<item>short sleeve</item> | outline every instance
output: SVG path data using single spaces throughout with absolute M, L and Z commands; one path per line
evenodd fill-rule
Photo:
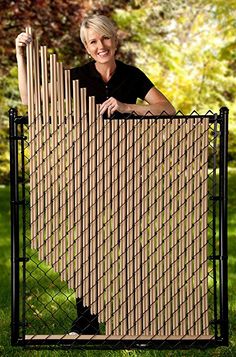
M 155 86 L 154 85 L 151 80 L 147 77 L 145 73 L 140 70 L 141 69 L 136 68 L 136 72 L 138 72 L 134 75 L 136 75 L 137 87 L 137 95 L 140 99 L 144 100 L 144 99 L 151 88 Z
M 77 68 L 74 68 L 70 69 L 70 71 L 71 81 L 77 79 L 78 79 Z

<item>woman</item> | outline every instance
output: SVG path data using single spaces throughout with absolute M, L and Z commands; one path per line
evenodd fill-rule
M 86 87 L 88 96 L 95 96 L 97 103 L 101 104 L 101 114 L 107 113 L 108 117 L 116 112 L 123 113 L 130 113 L 134 112 L 140 115 L 144 115 L 148 112 L 157 115 L 165 112 L 170 115 L 175 114 L 175 109 L 167 99 L 153 84 L 142 71 L 135 67 L 123 63 L 115 59 L 117 44 L 117 34 L 115 26 L 111 20 L 104 16 L 100 15 L 93 15 L 84 19 L 81 26 L 80 33 L 81 40 L 85 47 L 87 52 L 94 59 L 83 66 L 71 69 L 71 79 L 79 79 L 81 87 Z M 27 95 L 27 89 L 26 68 L 24 56 L 24 47 L 32 41 L 31 36 L 25 33 L 21 33 L 16 39 L 16 54 L 18 65 L 19 90 L 23 104 L 27 104 L 28 100 Z M 96 315 L 91 315 L 90 311 L 83 306 L 83 300 L 76 298 L 78 318 L 73 323 L 71 331 L 78 333 L 89 334 L 99 333 L 99 327 L 98 320 Z M 144 100 L 148 103 L 144 105 L 135 104 L 138 98 Z
M 97 103 L 101 104 L 101 113 L 107 112 L 108 116 L 117 111 L 121 113 L 129 113 L 134 112 L 140 115 L 145 115 L 148 111 L 154 115 L 158 115 L 164 112 L 170 115 L 175 114 L 175 109 L 165 96 L 158 90 L 142 71 L 135 67 L 123 63 L 115 59 L 115 55 L 118 41 L 117 38 L 116 28 L 112 21 L 103 15 L 93 15 L 84 19 L 81 26 L 80 33 L 81 40 L 85 47 L 87 52 L 93 60 L 83 66 L 71 69 L 71 79 L 80 79 L 80 87 L 86 87 L 88 95 L 94 95 Z M 32 41 L 31 36 L 25 33 L 21 33 L 16 39 L 16 54 L 18 65 L 18 72 L 19 86 L 22 103 L 26 105 L 28 101 L 27 94 L 26 66 L 25 64 L 23 47 Z M 138 97 L 148 103 L 147 105 L 136 104 Z

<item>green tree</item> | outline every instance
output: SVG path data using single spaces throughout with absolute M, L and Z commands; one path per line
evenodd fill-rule
M 145 71 L 158 87 L 168 96 L 178 109 L 185 113 L 189 113 L 194 110 L 204 113 L 210 109 L 217 112 L 221 106 L 227 106 L 230 110 L 230 130 L 229 149 L 230 165 L 235 165 L 236 157 L 235 143 L 236 111 L 236 62 L 236 43 L 235 36 L 236 24 L 235 20 L 236 14 L 236 2 L 232 1 L 215 0 L 211 1 L 203 0 L 188 0 L 162 1 L 145 1 L 145 6 L 137 8 L 130 8 L 128 12 L 118 8 L 114 13 L 114 18 L 128 36 L 123 46 L 136 54 L 136 63 Z

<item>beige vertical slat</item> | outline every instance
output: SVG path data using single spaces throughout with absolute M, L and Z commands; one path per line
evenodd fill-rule
M 58 126 L 62 125 L 62 123 L 64 119 L 64 87 L 63 68 L 63 63 L 61 62 L 57 62 L 57 92 L 58 96 L 57 100 L 58 112 Z M 60 139 L 61 139 L 60 133 L 59 131 L 59 135 Z M 61 140 L 60 141 L 59 145 L 60 143 L 61 145 Z
M 208 173 L 208 139 L 209 123 L 207 118 L 204 118 L 202 125 L 202 153 L 201 158 L 202 162 L 201 166 L 202 168 L 201 183 L 201 214 L 202 218 L 201 237 L 201 266 L 202 274 L 201 278 L 202 284 L 202 328 L 202 332 L 205 336 L 209 334 L 209 329 L 208 306 L 208 299 L 207 295 L 208 291 L 208 260 L 207 253 L 208 255 L 207 242 L 207 226 L 208 196 L 208 187 L 207 183 Z
M 68 233 L 69 226 L 68 217 L 68 210 L 71 208 L 67 206 L 72 203 L 69 203 L 69 190 L 68 185 L 70 173 L 68 171 L 69 159 L 69 128 L 71 117 L 71 87 L 69 77 L 70 79 L 70 74 L 69 70 L 64 70 L 65 96 L 65 117 L 61 129 L 61 133 L 62 151 L 63 155 L 61 165 L 62 165 L 61 172 L 62 170 L 61 183 L 61 208 L 61 243 L 60 241 L 61 249 L 60 248 L 61 256 L 61 279 L 66 281 L 68 279 L 67 262 L 68 264 L 67 255 L 68 255 L 67 251 L 69 242 Z
M 186 312 L 188 319 L 187 323 L 189 335 L 194 335 L 194 311 L 193 294 L 194 290 L 193 275 L 193 235 L 194 227 L 192 226 L 193 220 L 193 179 L 194 175 L 193 158 L 193 136 L 194 132 L 193 119 L 189 118 L 186 127 L 186 135 L 187 139 L 186 146 L 186 205 L 186 249 L 187 247 L 186 256 L 186 283 L 187 287 Z
M 141 169 L 142 171 L 141 156 L 142 151 L 141 144 L 141 122 L 140 118 L 135 120 L 134 135 L 134 143 L 135 147 L 134 154 L 134 235 L 135 239 L 134 246 L 134 267 L 135 289 L 135 318 L 136 328 L 135 332 L 137 336 L 142 334 L 142 298 L 141 265 L 141 211 L 141 207 L 142 203 L 141 196 Z
M 48 105 L 46 105 L 46 104 L 48 100 L 47 94 L 45 90 L 46 86 L 45 81 L 46 83 L 45 75 L 44 62 L 45 64 L 44 57 L 44 47 L 41 46 L 40 49 L 41 71 L 41 78 L 42 84 L 41 95 L 42 117 L 42 138 L 43 136 L 42 145 L 42 165 L 41 169 L 43 176 L 42 187 L 44 197 L 45 196 L 45 155 L 46 145 L 45 147 L 46 142 L 45 137 L 46 139 L 46 118 L 48 115 Z M 44 198 L 43 196 L 42 202 L 43 218 L 43 228 L 40 234 L 40 239 L 39 260 L 43 260 L 45 256 L 45 244 L 44 240 L 45 232 L 45 228 L 44 224 L 45 218 L 45 205 Z M 40 191 L 41 193 L 41 188 Z
M 41 92 L 40 81 L 40 77 L 39 58 L 39 44 L 37 38 L 34 42 L 33 61 L 33 68 L 34 86 L 34 90 L 35 110 L 35 115 L 37 119 L 36 124 L 39 124 L 40 120 L 39 121 L 39 117 L 41 113 L 41 105 L 40 101 L 41 95 L 40 90 Z
M 120 136 L 119 159 L 119 181 L 120 185 L 119 210 L 120 238 L 120 307 L 121 305 L 120 314 L 120 333 L 123 337 L 127 332 L 127 319 L 127 294 L 126 271 L 127 262 L 126 255 L 127 251 L 126 246 L 126 218 L 127 214 L 126 209 L 126 174 L 127 176 L 126 169 L 126 121 L 121 119 L 120 122 Z
M 72 108 L 71 87 L 70 72 L 68 72 L 68 90 L 70 97 L 70 106 L 71 114 L 69 114 L 68 121 L 67 126 L 68 124 L 68 138 L 67 136 L 68 144 L 68 148 L 67 155 L 68 161 L 68 169 L 69 167 L 67 179 L 68 185 L 68 258 L 67 262 L 68 270 L 68 285 L 70 288 L 74 288 L 74 216 L 75 198 L 74 193 L 75 195 L 74 188 L 74 119 L 72 115 Z
M 157 266 L 156 270 L 157 274 L 157 278 L 156 282 L 157 286 L 157 321 L 158 335 L 163 336 L 165 332 L 164 329 L 164 280 L 163 271 L 164 271 L 163 260 L 163 209 L 166 209 L 163 206 L 163 183 L 164 176 L 163 169 L 164 147 L 164 119 L 158 119 L 157 124 L 156 157 L 156 221 L 157 250 L 156 256 Z
M 111 125 L 110 120 L 106 120 L 104 127 L 104 180 L 105 178 L 104 187 L 104 198 L 105 202 L 104 213 L 104 235 L 105 243 L 104 248 L 105 272 L 105 286 L 104 286 L 106 310 L 105 315 L 106 331 L 106 335 L 110 335 L 112 332 L 112 322 L 111 315 L 112 317 L 111 304 L 111 250 L 111 237 L 110 228 L 111 206 L 111 175 L 110 171 L 111 167 Z
M 179 238 L 178 233 L 178 226 L 179 222 L 178 215 L 178 186 L 179 182 L 178 177 L 178 166 L 180 154 L 179 153 L 179 132 L 178 127 L 180 123 L 181 125 L 181 120 L 174 119 L 172 123 L 172 129 L 171 150 L 172 154 L 171 161 L 172 159 L 171 168 L 171 207 L 172 225 L 172 229 L 171 252 L 170 250 L 171 258 L 171 269 L 172 291 L 172 310 L 173 332 L 174 335 L 179 335 L 179 295 L 178 291 L 179 287 L 178 280 L 178 261 L 179 257 L 178 250 L 178 242 Z
M 75 175 L 74 180 L 75 184 L 74 188 L 75 192 L 75 234 L 76 238 L 75 247 L 75 283 L 76 297 L 82 298 L 82 282 L 83 284 L 82 275 L 82 237 L 82 208 L 81 185 L 82 170 L 81 165 L 81 120 L 80 93 L 79 80 L 73 80 L 73 100 L 74 108 L 73 110 L 74 114 L 75 136 L 75 156 L 74 160 L 75 170 Z
M 195 335 L 199 336 L 201 332 L 201 323 L 200 319 L 201 315 L 200 300 L 200 257 L 199 253 L 200 249 L 200 217 L 201 213 L 200 202 L 200 193 L 201 189 L 200 184 L 201 177 L 200 165 L 201 137 L 201 126 L 199 122 L 199 119 L 195 119 L 194 142 L 194 208 L 193 206 L 194 212 L 193 220 L 194 228 L 194 242 L 193 246 L 194 254 L 193 264 L 194 284 L 194 319 Z
M 44 170 L 45 180 L 44 184 L 45 200 L 45 252 L 44 252 L 47 264 L 51 264 L 50 258 L 51 246 L 51 211 L 51 161 L 50 132 L 49 104 L 49 99 L 48 76 L 47 51 L 46 46 L 41 46 L 41 58 L 42 80 L 42 94 L 43 114 L 44 136 Z
M 42 96 L 43 116 L 43 121 L 44 127 L 49 121 L 49 105 L 48 76 L 47 57 L 47 48 L 46 46 L 42 46 L 40 47 L 41 59 L 41 66 L 42 86 Z M 44 138 L 44 141 L 46 141 L 46 138 Z
M 95 96 L 89 98 L 89 139 L 90 143 L 89 148 L 89 175 L 90 215 L 90 253 L 89 251 L 90 257 L 90 292 L 91 290 L 90 299 L 90 309 L 92 314 L 97 314 L 97 301 L 98 297 L 97 284 L 97 227 L 96 223 L 97 211 L 97 207 L 96 203 L 97 197 L 97 164 L 96 133 L 96 111 Z
M 89 287 L 89 243 L 90 238 L 89 235 L 89 174 L 89 165 L 88 161 L 89 151 L 88 125 L 86 95 L 86 88 L 81 88 L 81 114 L 82 136 L 82 203 L 83 225 L 82 234 L 83 248 L 82 246 L 83 254 L 83 294 L 84 302 L 85 306 L 89 306 L 89 298 L 90 294 Z
M 31 233 L 31 248 L 36 249 L 38 245 L 37 238 L 38 233 L 37 230 L 37 188 L 36 184 L 37 172 L 36 173 L 37 168 L 36 143 L 35 139 L 36 125 L 36 120 L 34 110 L 34 90 L 33 71 L 34 73 L 33 59 L 34 55 L 33 54 L 34 51 L 33 46 L 33 42 L 32 42 L 26 46 L 27 68 L 27 84 L 28 106 L 29 132 L 30 152 L 30 206 Z M 31 27 L 26 27 L 26 33 L 32 35 L 32 31 Z
M 71 86 L 70 71 L 68 71 L 65 80 L 65 84 L 67 88 L 68 100 L 68 108 L 66 118 L 67 116 L 67 150 L 66 154 L 67 164 L 67 195 L 68 199 L 67 203 L 68 227 L 68 243 L 67 266 L 67 279 L 69 288 L 74 288 L 74 206 L 75 208 L 74 199 L 75 201 L 74 192 L 74 131 L 74 126 L 72 114 L 72 105 Z
M 64 186 L 63 185 L 63 161 L 65 156 L 65 152 L 63 149 L 63 143 L 65 135 L 64 118 L 64 84 L 63 69 L 63 65 L 61 62 L 57 62 L 56 66 L 57 74 L 57 100 L 58 122 L 58 127 L 57 131 L 58 135 L 57 160 L 58 170 L 58 176 L 57 180 L 59 200 L 58 213 L 58 243 L 57 250 L 58 256 L 57 269 L 61 274 L 61 246 L 63 234 L 62 229 L 62 222 L 63 202 L 63 198 L 62 200 Z
M 104 140 L 103 136 L 104 132 L 103 128 L 104 122 L 102 117 L 99 113 L 100 109 L 100 105 L 97 105 L 97 121 L 96 119 L 97 127 L 97 180 L 97 221 L 98 243 L 98 304 L 98 316 L 99 322 L 105 321 L 105 316 L 104 311 L 105 307 L 104 298 L 105 294 L 104 293 L 104 233 L 103 229 L 104 197 L 104 144 Z
M 157 310 L 156 303 L 157 299 L 156 282 L 157 275 L 156 274 L 156 243 L 157 243 L 155 227 L 156 223 L 155 221 L 156 217 L 156 204 L 155 206 L 156 198 L 156 134 L 157 136 L 156 129 L 157 129 L 156 120 L 149 120 L 149 126 L 150 124 L 149 133 L 149 220 L 150 232 L 149 255 L 149 271 L 150 281 L 149 285 L 150 293 L 150 333 L 153 337 L 157 332 Z
M 134 206 L 133 202 L 134 186 L 134 175 L 133 170 L 134 166 L 133 162 L 134 158 L 134 129 L 133 131 L 134 121 L 132 120 L 127 120 L 127 130 L 126 145 L 127 159 L 126 163 L 127 167 L 127 183 L 126 181 L 127 189 L 127 227 L 127 232 L 126 236 L 127 242 L 127 310 L 128 308 L 127 325 L 128 327 L 127 334 L 131 335 L 135 335 L 135 320 L 134 301 L 135 297 L 134 274 L 133 264 L 134 254 L 134 226 L 133 228 L 134 221 Z
M 57 119 L 57 79 L 56 58 L 56 54 L 50 54 L 50 74 L 51 96 L 51 150 L 52 148 L 51 157 L 51 174 L 52 179 L 51 183 L 52 187 L 52 237 L 49 238 L 52 240 L 52 253 L 51 251 L 52 258 L 50 259 L 55 270 L 58 271 L 59 255 L 59 241 L 58 237 L 59 233 L 59 207 L 58 200 L 59 202 L 58 177 L 58 142 Z
M 111 223 L 112 227 L 112 273 L 112 287 L 111 296 L 113 319 L 113 335 L 119 335 L 119 319 L 120 315 L 119 306 L 119 258 L 119 203 L 118 199 L 119 191 L 119 160 L 118 156 L 119 140 L 119 120 L 111 120 L 112 142 L 111 154 L 112 174 L 112 193 L 111 197 L 112 211 L 112 219 Z
M 39 45 L 38 40 L 36 40 L 35 55 L 35 69 L 36 89 L 37 111 L 36 115 L 38 118 L 37 122 L 38 124 L 38 153 L 37 157 L 38 163 L 38 229 L 39 233 L 38 250 L 38 254 L 39 260 L 43 260 L 44 256 L 43 251 L 44 253 L 44 183 L 43 170 L 44 166 L 43 159 L 44 144 L 43 135 L 43 122 L 41 100 L 41 91 L 40 74 L 40 70 Z
M 60 147 L 61 151 L 60 172 L 60 232 L 61 236 L 60 243 L 60 265 L 61 279 L 66 281 L 66 257 L 67 239 L 66 234 L 67 236 L 67 220 L 66 215 L 67 209 L 66 204 L 67 200 L 66 185 L 66 144 L 67 140 L 66 135 L 67 117 L 66 117 L 68 105 L 68 97 L 67 88 L 65 84 L 65 79 L 67 75 L 67 71 L 65 71 L 62 79 L 64 91 L 64 93 L 61 93 L 63 100 L 61 104 L 62 120 L 59 127 L 60 139 L 61 143 Z
M 113 212 L 113 206 L 114 186 L 113 179 L 114 181 L 113 170 L 113 151 L 114 145 L 113 124 L 113 120 L 107 120 L 106 124 L 106 129 L 104 139 L 106 143 L 105 158 L 106 156 L 105 167 L 106 182 L 105 185 L 105 222 L 104 220 L 105 226 L 105 273 L 106 305 L 106 321 L 108 321 L 108 325 L 106 330 L 109 335 L 114 333 L 114 309 L 113 282 L 113 263 L 114 235 Z
M 38 255 L 40 260 L 44 259 L 43 258 L 44 240 L 44 190 L 43 167 L 43 136 L 42 123 L 41 100 L 41 92 L 40 77 L 39 54 L 39 47 L 38 40 L 35 41 L 34 60 L 34 74 L 34 79 L 35 87 L 34 85 L 35 106 L 36 128 L 35 134 L 36 138 L 37 152 L 37 167 L 38 171 L 37 178 L 38 196 L 37 200 L 38 224 Z
M 179 135 L 179 188 L 178 186 L 179 194 L 179 227 L 178 231 L 179 251 L 179 309 L 180 329 L 179 331 L 181 336 L 186 335 L 186 309 L 185 286 L 185 247 L 186 249 L 185 242 L 185 223 L 186 225 L 185 218 L 185 166 L 186 162 L 185 158 L 186 144 L 186 137 L 185 135 L 186 125 L 185 121 L 181 120 L 180 124 Z
M 149 152 L 148 143 L 149 139 L 148 120 L 144 119 L 142 121 L 142 170 L 141 183 L 142 191 L 141 195 L 142 205 L 142 229 L 141 233 L 142 249 L 142 304 L 143 326 L 143 334 L 145 335 L 149 334 L 149 292 L 148 261 L 148 221 L 149 217 L 148 206 L 148 195 L 149 191 L 148 182 L 148 160 Z
M 171 123 L 169 119 L 165 120 L 164 137 L 165 142 L 164 149 L 164 165 L 163 169 L 164 181 L 164 191 L 163 222 L 164 234 L 163 239 L 163 247 L 164 255 L 163 259 L 164 267 L 164 301 L 165 307 L 163 311 L 164 317 L 164 321 L 165 335 L 169 336 L 171 333 L 171 313 L 172 315 L 171 306 L 171 276 L 170 247 L 170 237 L 171 233 L 170 220 L 170 171 L 171 163 L 170 158 L 171 150 L 170 143 L 171 127 Z

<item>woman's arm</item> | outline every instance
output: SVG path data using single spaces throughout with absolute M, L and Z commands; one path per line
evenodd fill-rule
M 149 104 L 145 105 L 122 103 L 112 97 L 105 101 L 101 106 L 101 114 L 103 114 L 107 109 L 109 117 L 112 114 L 116 111 L 123 113 L 129 113 L 134 112 L 139 115 L 159 115 L 163 112 L 169 115 L 174 115 L 176 112 L 174 107 L 164 95 L 156 88 L 152 87 L 145 96 L 145 101 Z
M 130 112 L 134 111 L 138 114 L 140 115 L 144 115 L 148 112 L 147 111 L 154 115 L 159 115 L 163 112 L 164 112 L 169 115 L 173 115 L 176 113 L 175 109 L 168 99 L 156 88 L 152 87 L 148 92 L 145 97 L 145 101 L 149 104 L 145 105 L 133 104 L 127 104 L 128 106 L 128 112 Z
M 15 43 L 16 43 L 16 56 L 18 67 L 18 83 L 22 104 L 28 105 L 27 79 L 26 67 L 25 56 L 25 46 L 30 43 L 32 39 L 31 35 L 24 33 L 22 33 L 17 36 Z

